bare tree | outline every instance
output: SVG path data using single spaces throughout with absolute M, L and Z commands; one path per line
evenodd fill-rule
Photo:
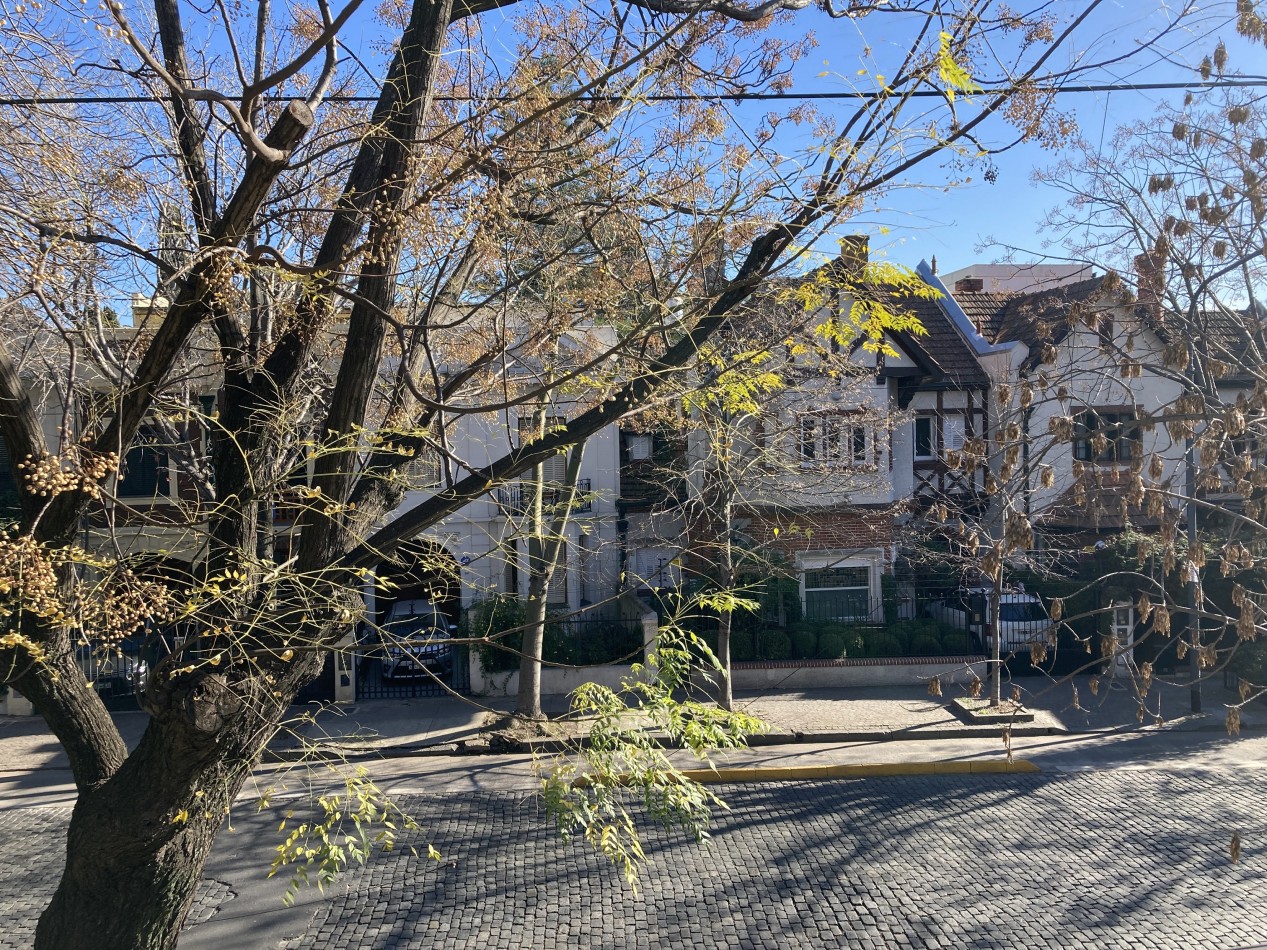
M 806 43 L 781 41 L 769 26 L 805 0 L 748 3 L 645 0 L 612 6 L 420 2 L 384 8 L 374 34 L 386 51 L 379 83 L 363 57 L 340 57 L 360 3 L 294 16 L 261 2 L 252 21 L 159 0 L 145 13 L 114 3 L 82 22 L 45 5 L 22 8 L 5 30 L 2 77 L 21 104 L 3 107 L 0 269 L 10 338 L 36 331 L 51 354 L 33 362 L 0 347 L 0 435 L 19 468 L 20 517 L 2 544 L 7 628 L 0 645 L 2 680 L 28 696 L 65 748 L 79 793 L 69 828 L 65 874 L 37 930 L 38 948 L 173 947 L 222 819 L 294 696 L 360 614 L 363 576 L 420 533 L 495 487 L 642 407 L 716 335 L 736 305 L 849 213 L 952 149 L 982 152 L 993 120 L 1018 93 L 1020 137 L 1041 132 L 1032 119 L 1073 71 L 1052 67 L 1100 2 L 1087 0 L 1059 23 L 1049 12 L 918 0 L 818 6 L 845 23 L 840 42 L 871 56 L 893 49 L 878 90 L 838 119 L 797 109 L 789 118 L 814 121 L 814 148 L 793 156 L 777 136 L 781 117 L 729 124 L 725 98 L 779 89 Z M 148 439 L 144 427 L 192 421 L 211 452 L 201 500 L 134 510 L 143 521 L 161 512 L 189 552 L 188 588 L 177 590 L 136 569 L 118 526 L 100 553 L 78 548 L 81 526 L 121 509 L 119 464 Z M 602 311 L 616 328 L 621 374 L 604 374 L 597 360 L 534 388 L 511 385 L 513 367 L 560 329 L 513 316 L 519 290 L 541 279 L 565 282 L 578 257 L 602 279 L 584 281 L 572 319 Z M 189 629 L 182 646 L 151 672 L 143 701 L 150 723 L 130 753 L 76 661 L 79 641 L 110 651 L 136 627 L 174 622 Z M 468 463 L 446 447 L 454 418 L 531 404 L 543 391 L 584 382 L 594 398 L 565 425 L 494 458 Z M 725 231 L 735 262 L 706 294 L 682 293 L 697 264 L 689 237 L 702 222 Z M 297 461 L 311 467 L 286 552 L 267 542 L 278 532 L 267 511 Z M 444 460 L 445 483 L 390 522 L 408 488 L 400 473 L 422 452 Z M 513 19 L 519 42 L 511 58 L 488 46 L 481 19 L 498 9 Z M 105 310 L 145 288 L 135 327 L 111 328 Z M 568 225 L 528 256 L 533 224 L 550 219 Z M 876 19 L 906 45 L 868 43 L 858 30 Z M 182 389 L 181 378 L 210 365 L 214 391 Z M 135 542 L 165 538 L 153 522 L 127 535 Z M 138 102 L 93 100 L 102 87 Z M 331 93 L 368 93 L 369 109 Z M 967 98 L 997 74 L 1004 86 Z M 1025 43 L 997 42 L 1020 29 Z

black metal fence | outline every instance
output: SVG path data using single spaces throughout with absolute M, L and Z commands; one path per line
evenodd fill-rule
M 735 662 L 772 662 L 804 660 L 970 656 L 986 652 L 985 602 L 965 601 L 962 589 L 899 584 L 891 577 L 885 577 L 879 594 L 870 588 L 835 591 L 803 589 L 797 579 L 769 581 L 749 586 L 743 595 L 758 602 L 758 610 L 733 612 L 731 620 L 731 659 Z M 689 595 L 680 596 L 663 592 L 655 603 L 662 624 L 676 618 L 715 649 L 717 644 L 717 617 L 692 606 Z M 1046 632 L 1047 621 L 1027 626 L 1026 632 Z
M 170 645 L 157 636 L 127 638 L 117 648 L 107 651 L 80 644 L 76 649 L 76 657 L 79 668 L 108 709 L 116 711 L 136 710 L 140 708 L 140 701 L 156 663 L 170 652 Z
M 452 644 L 445 647 L 437 662 L 429 666 L 414 663 L 409 669 L 398 663 L 394 664 L 383 646 L 375 645 L 358 649 L 354 659 L 356 666 L 356 700 L 379 699 L 399 699 L 449 695 L 450 693 L 469 694 L 471 688 L 470 679 L 469 648 L 463 644 Z
M 641 622 L 603 613 L 557 614 L 548 617 L 543 635 L 543 659 L 544 663 L 568 666 L 593 666 L 617 663 L 641 662 L 643 657 L 643 634 Z M 524 602 L 515 598 L 503 597 L 479 602 L 468 610 L 462 629 L 466 637 L 487 637 L 490 642 L 477 645 L 481 665 L 486 672 L 508 672 L 520 667 L 525 619 Z

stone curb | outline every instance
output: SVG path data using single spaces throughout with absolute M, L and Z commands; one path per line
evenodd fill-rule
M 908 763 L 880 763 L 849 765 L 771 767 L 747 767 L 683 770 L 682 774 L 691 780 L 705 784 L 840 779 L 891 776 L 969 774 L 1011 774 L 1040 772 L 1039 767 L 1027 760 L 1010 761 L 951 761 Z
M 347 745 L 331 741 L 315 743 L 315 748 L 308 750 L 295 747 L 266 750 L 263 762 L 275 763 L 294 762 L 306 757 L 318 760 L 345 758 L 350 760 L 461 755 L 476 756 L 494 754 L 547 755 L 571 752 L 586 740 L 573 742 L 551 739 L 491 743 L 486 740 L 467 740 L 445 743 L 410 743 L 374 745 L 363 744 Z M 747 742 L 748 748 L 767 748 L 791 745 L 826 743 L 890 742 L 971 738 L 996 738 L 1001 736 L 1002 726 L 967 728 L 962 726 L 913 732 L 907 730 L 828 733 L 787 733 L 750 736 Z M 1012 738 L 1078 734 L 1071 731 L 1052 727 L 1021 726 L 1012 728 Z

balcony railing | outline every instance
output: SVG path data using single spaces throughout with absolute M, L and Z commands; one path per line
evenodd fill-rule
M 512 514 L 520 514 L 533 504 L 536 485 L 529 482 L 514 482 L 498 487 L 497 492 L 497 501 L 500 507 Z M 590 479 L 577 479 L 576 495 L 572 508 L 573 513 L 587 513 L 592 511 L 593 505 Z M 566 487 L 555 484 L 548 484 L 543 488 L 542 495 L 543 506 L 548 510 L 565 503 L 569 493 Z

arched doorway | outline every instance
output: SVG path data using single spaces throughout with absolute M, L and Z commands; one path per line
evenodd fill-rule
M 456 559 L 440 544 L 423 539 L 416 539 L 403 545 L 392 560 L 381 563 L 375 570 L 374 601 L 374 619 L 381 623 L 390 609 L 397 601 L 427 599 L 433 601 L 455 623 L 460 617 L 460 569 Z

